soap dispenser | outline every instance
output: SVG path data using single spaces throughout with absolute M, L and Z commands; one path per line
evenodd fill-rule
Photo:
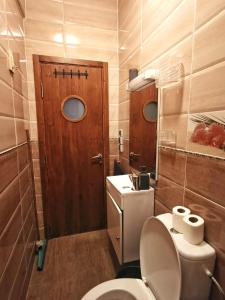
M 141 170 L 138 176 L 139 178 L 138 177 L 139 186 L 139 190 L 148 190 L 149 188 L 150 179 L 149 178 L 149 174 L 147 172 L 147 167 L 145 166 L 141 166 L 140 169 Z

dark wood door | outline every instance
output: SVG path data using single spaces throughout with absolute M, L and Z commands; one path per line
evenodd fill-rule
M 44 166 L 44 179 L 45 191 L 44 204 L 46 229 L 48 238 L 100 229 L 105 227 L 104 171 L 105 169 L 106 154 L 105 147 L 106 143 L 104 135 L 105 130 L 103 121 L 104 109 L 103 101 L 104 97 L 103 68 L 101 67 L 72 64 L 42 62 L 40 65 L 42 89 L 42 111 L 38 105 L 39 114 L 43 112 L 43 118 L 41 118 L 43 126 L 39 126 L 39 135 L 44 134 L 43 140 Z M 81 109 L 81 115 L 75 118 L 73 104 L 79 102 L 79 107 L 75 106 L 75 110 Z M 93 158 L 99 154 L 99 157 Z M 70 103 L 66 101 L 70 99 Z
M 156 145 L 157 137 L 156 139 L 157 129 L 157 120 L 153 121 L 149 121 L 144 115 L 145 106 L 154 101 L 157 107 L 157 100 L 158 96 L 157 89 L 155 85 L 151 85 L 139 91 L 131 92 L 130 97 L 130 121 L 129 152 L 130 166 L 137 170 L 140 170 L 140 166 L 145 165 L 149 172 L 155 170 L 156 158 Z

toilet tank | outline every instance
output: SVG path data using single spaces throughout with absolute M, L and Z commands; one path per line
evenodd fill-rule
M 216 256 L 215 251 L 209 244 L 204 241 L 198 245 L 193 245 L 188 242 L 184 239 L 183 234 L 173 231 L 172 226 L 172 214 L 168 213 L 160 215 L 156 217 L 161 220 L 170 232 L 175 244 L 180 257 L 181 269 L 182 277 L 181 300 L 206 300 L 209 298 L 211 286 L 211 281 L 204 270 L 208 269 L 212 274 L 214 270 L 215 260 Z

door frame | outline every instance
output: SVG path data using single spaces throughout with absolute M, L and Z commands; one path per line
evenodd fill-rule
M 41 74 L 41 63 L 71 64 L 81 66 L 101 68 L 102 70 L 102 85 L 103 119 L 103 146 L 104 168 L 103 172 L 104 180 L 104 212 L 105 210 L 104 219 L 104 223 L 106 227 L 106 186 L 105 179 L 109 172 L 109 114 L 108 91 L 108 63 L 106 62 L 93 61 L 89 60 L 72 59 L 68 58 L 39 55 L 33 54 L 33 61 L 34 77 L 37 120 L 38 137 L 39 157 L 40 161 L 41 181 L 42 198 L 44 221 L 45 236 L 48 238 L 47 225 L 47 181 L 46 162 L 45 139 L 45 131 L 44 108 L 43 103 L 44 101 L 42 97 L 43 88 Z

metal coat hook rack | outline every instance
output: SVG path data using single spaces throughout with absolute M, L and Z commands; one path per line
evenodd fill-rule
M 53 74 L 55 77 L 56 79 L 58 75 L 59 76 L 63 76 L 63 78 L 66 76 L 70 76 L 72 78 L 74 76 L 78 76 L 79 79 L 82 75 L 83 76 L 87 79 L 88 75 L 88 73 L 86 69 L 85 72 L 80 72 L 80 70 L 76 71 L 78 72 L 73 72 L 72 70 L 68 71 L 65 71 L 64 69 L 61 71 L 57 71 L 57 69 L 55 69 L 53 73 Z

